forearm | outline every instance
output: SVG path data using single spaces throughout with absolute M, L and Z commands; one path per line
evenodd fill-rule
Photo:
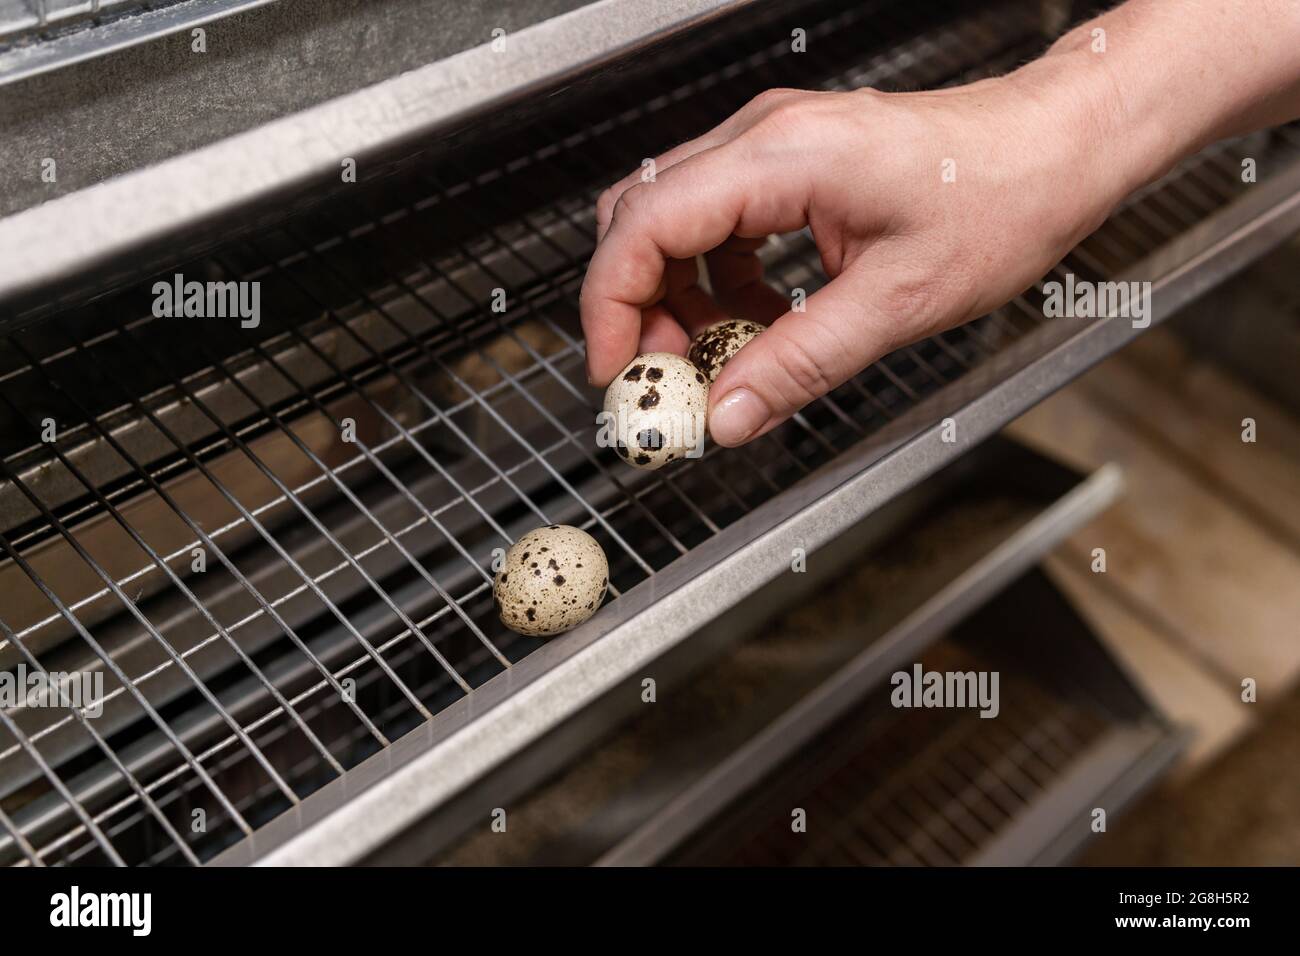
M 1180 159 L 1213 142 L 1300 117 L 1300 0 L 1133 0 L 1071 30 L 1044 57 L 1013 74 L 1014 80 L 1036 90 L 1056 108 L 1074 112 L 1085 126 L 1079 136 L 1090 136 L 1106 157 L 1115 191 L 1122 195 L 1163 174 Z

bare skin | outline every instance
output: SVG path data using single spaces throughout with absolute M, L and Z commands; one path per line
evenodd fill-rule
M 767 91 L 714 129 L 655 158 L 656 180 L 642 183 L 640 169 L 605 191 L 597 204 L 598 244 L 581 292 L 590 382 L 603 386 L 640 351 L 686 352 L 690 338 L 706 325 L 732 316 L 770 326 L 730 361 L 711 389 L 709 427 L 715 442 L 732 447 L 759 436 L 895 348 L 981 316 L 1029 287 L 1100 223 L 1123 197 L 1211 142 L 1300 117 L 1300 2 L 1291 0 L 1132 0 L 1068 33 L 1041 58 L 1008 75 L 942 91 L 918 93 Z M 789 300 L 764 283 L 756 251 L 769 235 L 806 227 L 813 233 L 829 283 L 794 313 Z M 713 295 L 701 288 L 694 256 L 705 254 Z

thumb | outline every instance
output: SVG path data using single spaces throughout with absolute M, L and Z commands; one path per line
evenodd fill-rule
M 806 311 L 786 313 L 744 347 L 729 361 L 710 390 L 709 433 L 716 443 L 730 447 L 744 443 L 779 425 L 808 403 L 828 393 L 888 351 L 890 330 L 887 318 L 874 313 L 869 305 L 864 270 L 847 270 L 806 300 Z

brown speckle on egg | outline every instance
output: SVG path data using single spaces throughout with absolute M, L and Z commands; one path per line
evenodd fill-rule
M 608 437 L 619 456 L 634 466 L 655 470 L 673 460 L 697 455 L 704 439 L 708 397 L 708 382 L 702 371 L 682 356 L 665 351 L 639 355 L 610 385 L 606 392 L 603 410 L 615 425 L 615 432 Z
M 741 320 L 728 320 L 711 325 L 700 332 L 693 341 L 688 352 L 688 358 L 711 382 L 715 381 L 726 363 L 745 345 L 763 331 L 764 327 L 755 323 Z
M 563 632 L 585 621 L 600 605 L 607 588 L 608 563 L 598 542 L 583 530 L 569 526 L 554 525 L 532 531 L 519 538 L 506 554 L 505 566 L 513 566 L 518 554 L 546 552 L 548 573 L 544 576 L 536 561 L 531 563 L 533 574 L 521 576 L 498 572 L 494 584 L 493 601 L 502 622 L 515 631 L 533 636 L 547 636 Z

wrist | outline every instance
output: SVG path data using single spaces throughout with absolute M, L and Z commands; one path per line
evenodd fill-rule
M 1103 78 L 1085 73 L 1079 65 L 1055 54 L 1030 63 L 996 81 L 1002 85 L 1010 119 L 1011 150 L 1020 157 L 1021 204 L 1061 255 L 1100 225 L 1116 205 L 1153 175 L 1149 160 L 1129 137 L 1123 108 Z
M 1091 153 L 1106 160 L 1116 188 L 1125 194 L 1167 173 L 1180 160 L 1216 141 L 1295 118 L 1300 97 L 1300 77 L 1296 73 L 1295 44 L 1300 34 L 1300 5 L 1295 2 L 1244 4 L 1237 0 L 1202 0 L 1196 5 L 1154 0 L 1130 0 L 1064 34 L 1042 58 L 1012 74 L 1024 85 L 1051 91 L 1059 108 L 1092 134 Z
M 1007 77 L 1044 114 L 1043 127 L 1056 131 L 1060 147 L 1070 155 L 1064 164 L 1078 180 L 1064 182 L 1063 187 L 1086 194 L 1095 200 L 1096 209 L 1080 210 L 1101 219 L 1130 193 L 1167 172 L 1180 158 L 1197 147 L 1185 135 L 1173 133 L 1145 104 L 1134 104 L 1104 53 L 1094 52 L 1087 23 L 1081 36 L 1078 30 L 1068 34 L 1044 56 Z

